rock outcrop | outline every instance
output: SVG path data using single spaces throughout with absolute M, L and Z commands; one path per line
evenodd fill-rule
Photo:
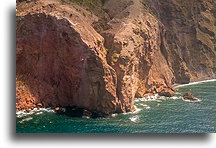
M 215 50 L 214 46 L 215 42 L 215 20 L 214 15 L 215 11 L 214 0 L 199 1 L 195 0 L 184 1 L 178 0 L 170 0 L 156 1 L 147 0 L 147 5 L 150 6 L 153 15 L 155 15 L 161 23 L 161 50 L 168 63 L 173 70 L 173 73 L 175 77 L 175 83 L 188 83 L 192 81 L 215 78 Z
M 183 100 L 187 102 L 200 102 L 201 100 L 193 96 L 194 95 L 190 92 L 188 92 L 183 95 Z
M 108 13 L 113 19 L 108 23 L 111 29 L 106 30 L 100 33 L 105 37 L 105 47 L 108 48 L 107 60 L 110 65 L 114 68 L 117 74 L 117 92 L 118 96 L 121 101 L 126 102 L 125 110 L 127 111 L 128 108 L 132 108 L 134 97 L 143 97 L 145 93 L 159 93 L 163 88 L 167 88 L 168 91 L 171 86 L 174 76 L 173 72 L 162 53 L 160 46 L 162 42 L 160 36 L 161 32 L 160 27 L 160 22 L 152 15 L 146 11 L 143 5 L 140 1 L 108 1 L 104 7 L 108 9 Z M 122 10 L 119 12 L 112 12 Z
M 166 0 L 160 1 L 142 0 L 104 0 L 100 1 L 88 0 L 79 1 L 73 0 L 48 0 L 44 1 L 36 0 L 35 1 L 21 2 L 17 3 L 17 24 L 16 28 L 17 36 L 17 56 L 16 60 L 17 64 L 17 110 L 34 108 L 39 104 L 44 107 L 75 106 L 106 115 L 117 112 L 117 113 L 134 111 L 134 98 L 157 93 L 168 97 L 173 95 L 172 85 L 176 83 L 187 83 L 202 79 L 210 79 L 215 77 L 214 20 L 214 0 L 199 1 L 193 0 L 185 2 L 178 0 Z
M 57 7 L 54 5 L 48 5 L 39 10 L 35 10 L 19 16 L 17 16 L 17 34 L 16 38 L 17 48 L 17 57 L 16 61 L 17 65 L 17 82 L 22 82 L 22 85 L 17 84 L 17 96 L 18 100 L 17 105 L 19 109 L 25 109 L 28 100 L 31 100 L 32 104 L 42 103 L 44 107 L 67 106 L 77 106 L 90 109 L 88 110 L 96 110 L 105 114 L 110 114 L 116 111 L 119 103 L 116 94 L 116 75 L 114 69 L 106 63 L 105 50 L 103 46 L 103 38 L 87 23 L 85 23 L 83 18 L 80 14 L 71 12 L 77 20 L 70 19 L 70 16 L 66 17 L 66 14 L 62 15 L 65 8 Z M 23 87 L 28 88 L 29 96 L 24 98 L 24 92 L 18 90 Z

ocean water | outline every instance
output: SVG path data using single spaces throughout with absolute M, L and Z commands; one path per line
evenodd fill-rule
M 43 109 L 32 114 L 22 115 L 20 112 L 17 116 L 16 121 L 16 132 L 19 133 L 215 133 L 215 106 L 216 96 L 215 92 L 216 88 L 216 81 L 206 81 L 208 82 L 196 83 L 188 85 L 184 85 L 177 88 L 180 94 L 178 94 L 174 97 L 170 98 L 163 97 L 159 97 L 159 99 L 150 101 L 146 101 L 145 99 L 140 99 L 136 100 L 135 105 L 137 109 L 135 113 L 119 114 L 113 114 L 112 117 L 106 118 L 99 118 L 95 119 L 87 118 L 80 118 L 70 117 L 63 115 L 59 115 L 55 114 L 52 110 Z M 192 92 L 195 97 L 201 99 L 201 102 L 196 102 L 192 103 L 188 102 L 184 102 L 181 98 L 181 95 L 188 91 Z

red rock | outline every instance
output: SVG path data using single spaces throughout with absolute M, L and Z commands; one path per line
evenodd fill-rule
M 27 102 L 31 102 L 31 105 L 40 102 L 42 107 L 69 106 L 75 106 L 82 107 L 88 110 L 95 110 L 104 114 L 111 114 L 115 112 L 125 112 L 134 110 L 133 104 L 135 95 L 142 98 L 146 93 L 158 93 L 165 96 L 172 96 L 174 93 L 170 87 L 175 83 L 187 83 L 193 80 L 214 78 L 215 76 L 214 28 L 200 29 L 208 26 L 214 26 L 214 2 L 194 1 L 193 3 L 189 1 L 184 3 L 174 2 L 170 0 L 158 1 L 147 0 L 144 2 L 147 7 L 143 6 L 140 1 L 134 0 L 123 3 L 120 1 L 110 1 L 105 3 L 101 9 L 102 4 L 96 5 L 96 8 L 108 11 L 105 13 L 89 12 L 93 17 L 86 17 L 77 10 L 75 4 L 72 8 L 66 4 L 63 6 L 59 0 L 51 1 L 44 1 L 38 0 L 35 7 L 29 7 L 31 4 L 17 5 L 17 14 L 16 39 L 17 87 L 16 91 L 17 103 L 16 107 L 22 109 L 28 108 Z M 200 9 L 208 6 L 208 11 Z M 188 11 L 184 11 L 183 7 L 189 7 Z M 88 14 L 87 10 L 83 9 L 86 13 Z M 193 13 L 198 11 L 201 13 Z M 207 15 L 209 19 L 205 19 Z
M 190 92 L 188 92 L 184 94 L 183 97 L 184 100 L 195 101 L 200 101 L 198 98 L 194 97 L 192 93 Z
M 37 106 L 38 108 L 39 106 L 39 108 L 43 106 L 42 103 L 38 103 Z
M 82 24 L 90 30 L 83 30 L 82 27 L 74 28 L 71 24 L 70 20 L 64 19 L 59 16 L 58 17 L 43 13 L 36 14 L 28 14 L 18 18 L 18 27 L 21 27 L 17 31 L 17 76 L 25 76 L 25 83 L 34 97 L 35 102 L 41 102 L 44 107 L 61 106 L 81 106 L 91 110 L 96 110 L 105 114 L 110 114 L 116 111 L 117 102 L 116 91 L 116 75 L 114 70 L 106 62 L 105 54 L 97 44 L 97 40 L 101 40 L 103 43 L 103 38 L 96 32 L 93 29 L 90 25 Z M 32 55 L 36 56 L 40 55 L 48 58 L 42 59 L 32 58 Z M 26 37 L 26 28 L 28 31 L 28 40 Z M 44 42 L 40 43 L 41 34 Z M 83 57 L 84 61 L 80 62 Z M 21 94 L 22 98 L 25 94 Z M 37 107 L 41 107 L 40 103 Z M 22 80 L 17 77 L 18 80 Z
M 61 109 L 60 107 L 57 107 L 53 110 L 58 111 L 62 110 Z
M 175 92 L 170 89 L 166 88 L 168 89 L 165 89 L 160 92 L 157 93 L 161 96 L 171 97 L 176 94 L 175 93 Z

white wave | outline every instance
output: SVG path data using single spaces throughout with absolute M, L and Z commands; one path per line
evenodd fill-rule
M 149 106 L 145 104 L 140 104 L 138 105 L 143 106 L 144 109 L 150 109 L 150 106 Z
M 180 97 L 176 96 L 171 97 L 169 98 L 173 100 L 181 99 L 183 97 L 179 96 Z
M 145 104 L 140 103 L 142 104 L 138 104 L 144 107 L 145 107 L 149 106 Z
M 137 99 L 135 100 L 133 101 L 135 102 L 139 102 L 141 100 Z
M 146 109 L 150 109 L 150 106 L 147 106 Z
M 134 114 L 139 113 L 142 109 L 139 108 L 134 105 L 135 109 L 134 113 L 133 111 L 132 113 Z
M 87 116 L 82 116 L 82 118 L 89 119 L 91 117 Z
M 16 111 L 16 115 L 19 115 L 23 113 L 22 111 L 18 111 L 17 113 Z
M 16 112 L 16 116 L 19 118 L 20 118 L 30 115 L 34 114 L 38 115 L 43 113 L 44 112 L 54 112 L 54 110 L 50 108 L 34 108 L 34 109 L 28 112 L 25 110 L 20 111 Z
M 29 117 L 21 120 L 24 121 L 22 122 L 32 120 L 34 118 L 30 117 Z
M 182 100 L 186 102 L 201 102 L 201 100 L 197 98 L 196 100 L 192 100 L 184 99 L 182 96 Z
M 212 80 L 207 80 L 201 81 L 193 82 L 186 84 L 179 85 L 174 87 L 175 88 L 177 88 L 185 86 L 193 85 L 207 82 L 212 82 L 216 81 L 216 79 L 210 79 Z
M 16 115 L 18 118 L 25 117 L 25 116 L 33 114 L 30 110 L 30 112 L 22 111 L 20 111 L 16 113 Z
M 134 116 L 130 118 L 129 119 L 133 122 L 138 122 L 139 120 L 139 116 L 137 115 L 135 116 Z
M 121 113 L 124 115 L 131 114 L 133 112 L 127 112 L 125 113 Z
M 44 113 L 42 112 L 39 112 L 35 113 L 35 115 L 39 115 Z
M 160 96 L 157 94 L 153 95 L 155 96 L 149 96 L 141 98 L 137 98 L 135 101 L 136 103 L 140 102 L 154 102 L 160 103 L 166 100 L 172 99 L 173 100 L 182 99 L 182 97 L 180 96 L 174 96 L 170 97 Z M 142 105 L 142 103 L 141 104 L 139 103 L 139 105 Z
M 64 108 L 60 109 L 64 112 L 66 112 L 66 108 Z M 54 110 L 53 109 L 53 111 L 54 111 Z
M 115 113 L 110 116 L 115 117 L 119 114 Z
M 50 108 L 41 108 L 38 110 L 42 111 L 47 112 L 54 112 L 54 110 Z
M 160 96 L 159 99 L 165 101 L 163 100 L 167 100 L 167 97 L 163 96 Z
M 134 105 L 135 111 L 131 112 L 121 113 L 124 115 L 131 114 L 135 114 L 139 113 L 142 109 L 137 107 L 138 106 Z M 117 116 L 114 114 L 112 114 L 112 116 Z
M 134 101 L 137 102 L 141 102 L 139 101 L 143 102 L 141 101 L 145 102 L 150 101 L 155 101 L 159 98 L 161 97 L 157 94 L 155 94 L 155 95 L 143 97 L 144 98 L 138 98 Z

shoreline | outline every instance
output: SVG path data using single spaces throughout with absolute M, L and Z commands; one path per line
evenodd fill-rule
M 187 84 L 175 84 L 171 87 L 175 89 L 180 87 L 192 85 L 197 84 L 209 82 L 213 82 L 216 81 L 216 79 L 207 79 L 209 80 L 204 80 L 191 82 Z
M 49 112 L 55 112 L 55 109 L 53 108 L 45 108 L 41 107 L 43 108 L 34 108 L 34 109 L 30 111 L 24 110 L 16 111 L 16 116 L 23 116 L 21 117 L 32 114 L 39 112 L 44 112 L 42 111 Z M 216 79 L 208 79 L 210 80 L 205 80 L 193 82 L 191 82 L 187 84 L 175 84 L 171 87 L 174 89 L 181 87 L 192 85 L 197 84 L 208 82 L 212 82 L 216 81 Z M 155 94 L 151 96 L 147 96 L 143 98 L 136 98 L 135 101 L 136 103 L 136 100 L 144 99 L 142 100 L 145 101 L 143 100 L 148 101 L 156 101 L 159 97 L 159 95 L 157 94 Z M 136 110 L 133 112 L 127 112 L 129 113 L 133 113 L 138 111 Z M 112 117 L 112 114 L 111 115 Z

